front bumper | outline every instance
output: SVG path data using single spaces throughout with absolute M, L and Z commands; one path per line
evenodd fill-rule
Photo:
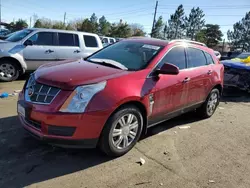
M 19 100 L 17 104 L 24 108 L 24 113 L 18 113 L 19 118 L 23 126 L 31 135 L 37 139 L 51 144 L 60 146 L 64 147 L 83 148 L 94 148 L 97 144 L 102 130 L 111 112 L 109 111 L 105 111 L 91 112 L 80 114 L 76 114 L 56 112 L 43 111 L 39 111 L 38 105 L 27 102 L 23 100 Z

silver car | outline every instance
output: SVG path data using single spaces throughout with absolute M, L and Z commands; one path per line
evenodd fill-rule
M 103 47 L 102 43 L 98 35 L 91 33 L 81 32 L 75 31 L 71 31 L 48 29 L 39 29 L 34 28 L 30 29 L 25 29 L 17 32 L 12 35 L 8 38 L 0 42 L 0 81 L 12 81 L 18 78 L 19 76 L 27 71 L 34 71 L 40 66 L 48 62 L 54 61 L 58 61 L 70 59 L 77 59 L 84 58 L 88 56 L 97 51 Z

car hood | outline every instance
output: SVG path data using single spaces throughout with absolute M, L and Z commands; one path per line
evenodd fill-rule
M 86 61 L 80 60 L 68 60 L 66 61 L 55 62 L 49 63 L 39 67 L 35 72 L 35 79 L 39 82 L 48 85 L 61 88 L 67 90 L 73 90 L 77 86 L 81 85 L 85 85 L 99 82 L 117 77 L 130 73 L 126 71 L 101 65 L 92 63 Z
M 1 42 L 0 40 L 0 50 L 3 51 L 8 51 L 12 49 L 18 45 L 20 44 L 16 42 L 10 42 L 2 40 Z

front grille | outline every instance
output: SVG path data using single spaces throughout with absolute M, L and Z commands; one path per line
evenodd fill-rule
M 35 80 L 34 75 L 31 75 L 26 85 L 25 90 L 25 99 L 30 102 L 42 104 L 50 104 L 56 96 L 60 91 L 60 89 L 55 87 L 53 87 L 46 85 L 38 83 Z

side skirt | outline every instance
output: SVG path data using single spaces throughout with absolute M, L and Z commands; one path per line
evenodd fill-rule
M 171 112 L 165 115 L 162 118 L 158 119 L 160 118 L 154 119 L 149 119 L 147 128 L 149 128 L 166 121 L 181 115 L 191 111 L 193 111 L 198 108 L 202 106 L 202 105 L 205 101 L 198 103 L 188 107 L 174 111 L 175 112 Z

